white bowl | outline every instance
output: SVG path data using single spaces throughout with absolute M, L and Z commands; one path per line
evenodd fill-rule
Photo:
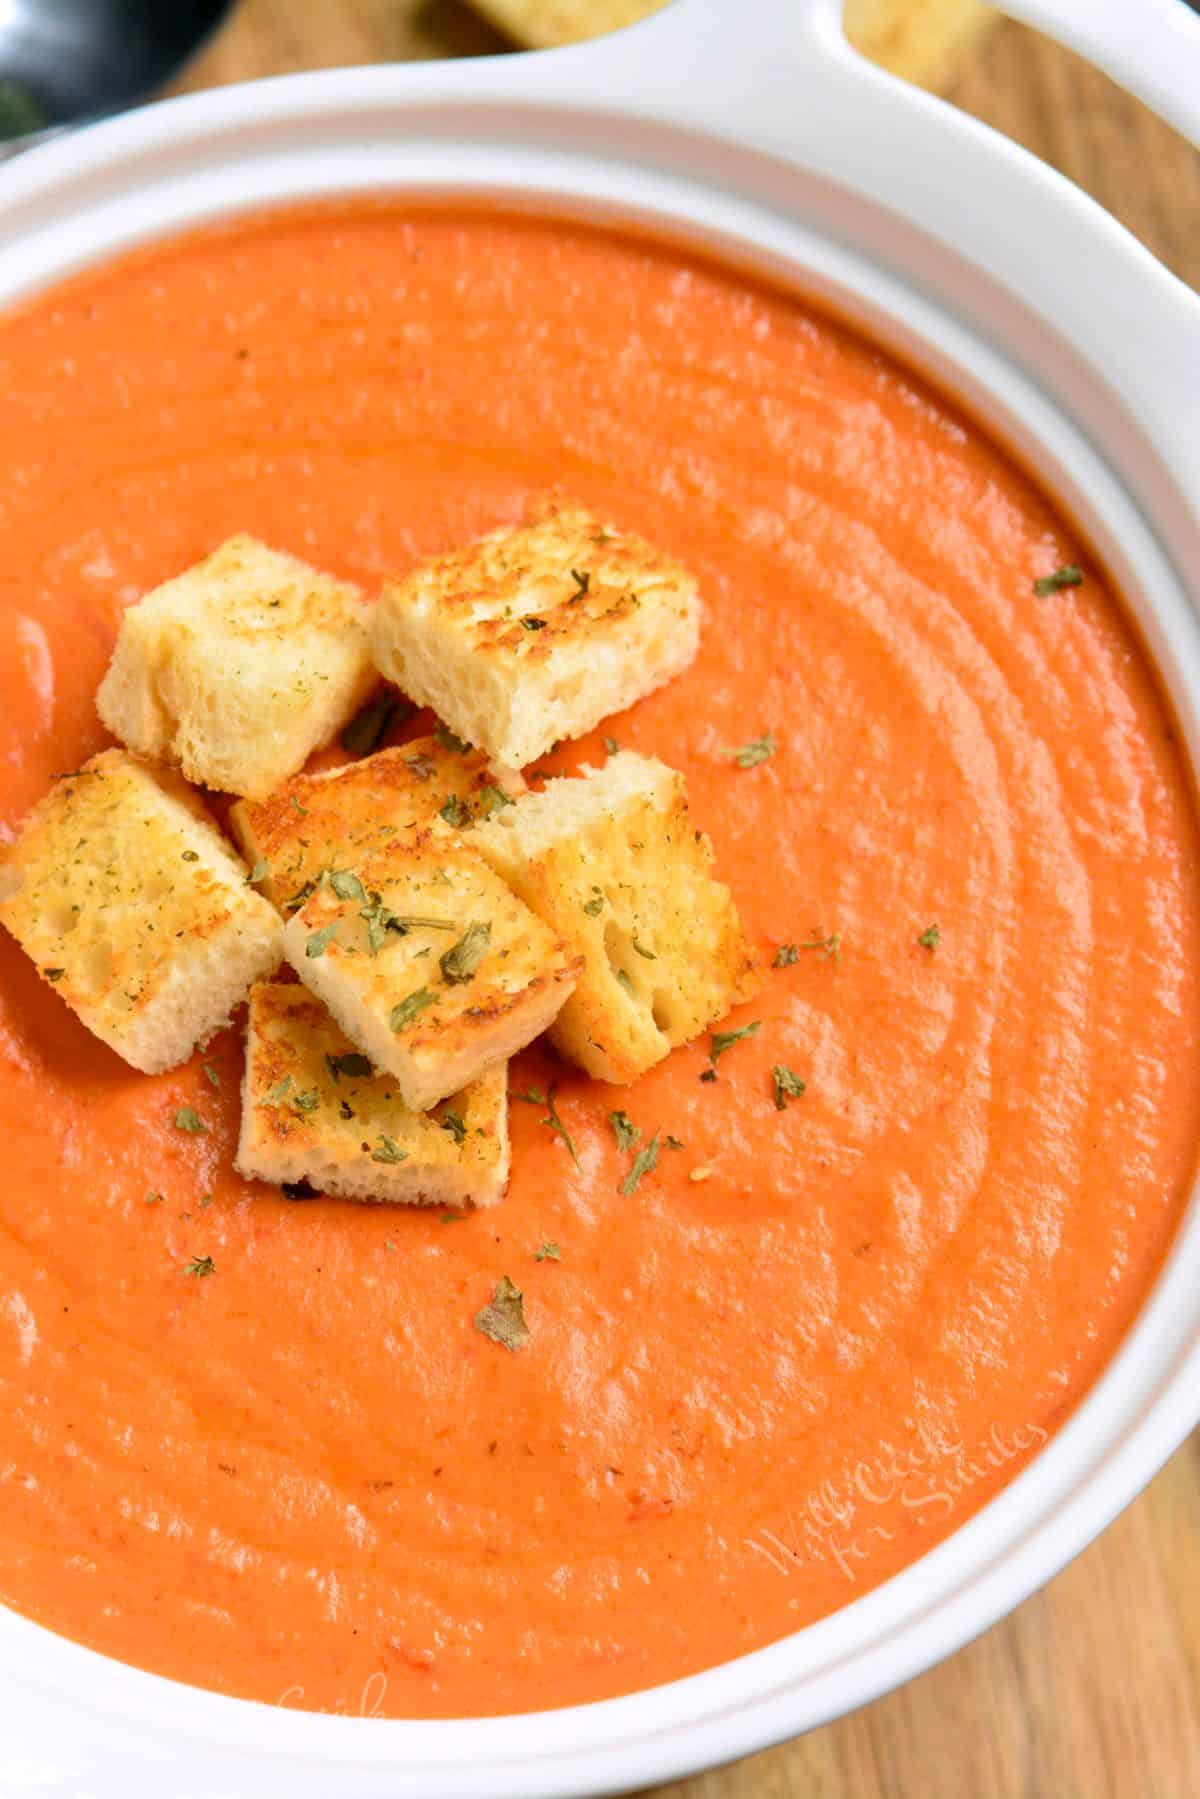
M 0 181 L 0 305 L 139 240 L 271 202 L 380 189 L 499 195 L 508 205 L 644 221 L 821 298 L 954 392 L 1028 463 L 1079 523 L 1123 590 L 1169 689 L 1195 767 L 1200 767 L 1200 631 L 1185 581 L 1200 582 L 1200 303 L 1070 184 L 972 120 L 862 64 L 840 39 L 835 0 L 682 0 L 645 24 L 578 50 L 473 62 L 342 71 L 225 89 L 146 110 L 49 144 L 7 166 Z M 1200 1416 L 1200 1210 L 1195 1204 L 1137 1325 L 1093 1393 L 1031 1465 L 975 1518 L 902 1574 L 829 1618 L 770 1647 L 685 1680 L 620 1699 L 536 1715 L 438 1723 L 326 1717 L 217 1696 L 121 1665 L 0 1611 L 0 1783 L 7 1794 L 173 1799 L 396 1799 L 557 1799 L 627 1790 L 746 1753 L 831 1719 L 917 1673 L 995 1621 L 1075 1555 L 1150 1478 Z M 1120 40 L 1122 0 L 1010 0 L 1026 16 L 1057 14 L 1063 30 L 1186 125 L 1200 108 L 1200 23 L 1175 0 L 1142 0 L 1137 42 Z

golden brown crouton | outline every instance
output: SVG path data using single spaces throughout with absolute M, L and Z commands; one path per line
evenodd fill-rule
M 304 983 L 322 999 L 344 1031 L 376 1067 L 394 1075 L 405 1104 L 424 1111 L 512 1055 L 548 1026 L 574 984 L 578 961 L 485 864 L 442 827 L 398 840 L 360 868 L 328 875 L 285 927 L 285 953 Z
M 431 1112 L 414 1112 L 402 1102 L 394 1078 L 378 1072 L 343 1034 L 316 996 L 296 984 L 262 983 L 250 992 L 242 1120 L 235 1165 L 244 1176 L 277 1184 L 306 1183 L 317 1191 L 358 1200 L 461 1207 L 494 1205 L 505 1193 L 509 1167 L 506 1067 L 501 1063 Z
M 310 752 L 332 740 L 374 681 L 368 654 L 367 608 L 357 590 L 245 535 L 230 539 L 203 561 L 154 590 L 124 614 L 112 661 L 96 697 L 102 722 L 131 749 L 180 765 L 189 778 L 210 788 L 262 799 L 302 767 Z
M 531 507 L 522 526 L 498 530 L 479 542 L 439 557 L 386 587 L 372 623 L 373 652 L 379 669 L 419 703 L 431 705 L 458 735 L 506 766 L 525 767 L 560 739 L 576 737 L 654 690 L 692 663 L 699 643 L 700 603 L 691 573 L 646 543 L 603 524 L 578 504 L 549 500 Z
M 282 926 L 273 909 L 247 885 L 245 871 L 198 800 L 178 776 L 116 749 L 97 755 L 78 772 L 59 779 L 0 858 L 0 919 L 87 1027 L 136 1068 L 153 1074 L 177 1065 L 222 1027 L 254 981 L 274 971 L 282 957 Z
M 556 779 L 542 793 L 529 793 L 473 834 L 472 844 L 556 935 L 584 956 L 584 970 L 551 1030 L 552 1040 L 562 1053 L 598 1078 L 626 1084 L 755 993 L 764 978 L 728 888 L 712 877 L 712 845 L 690 819 L 682 776 L 660 762 L 623 751 L 580 779 Z
M 354 866 L 386 845 L 395 836 L 429 824 L 438 816 L 453 828 L 464 829 L 524 791 L 522 777 L 506 770 L 495 770 L 479 752 L 452 750 L 430 735 L 327 772 L 297 776 L 263 802 L 239 801 L 230 811 L 230 824 L 265 896 L 286 913 L 299 909 L 324 869 Z

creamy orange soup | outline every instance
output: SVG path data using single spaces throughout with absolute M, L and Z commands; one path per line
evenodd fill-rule
M 221 1691 L 302 1706 L 433 1718 L 590 1701 L 698 1670 L 818 1619 L 922 1555 L 1009 1481 L 1087 1392 L 1143 1303 L 1179 1218 L 1195 1160 L 1200 1082 L 1197 829 L 1184 761 L 1151 671 L 1103 573 L 1044 495 L 961 413 L 886 356 L 791 298 L 672 249 L 558 223 L 372 208 L 262 219 L 104 267 L 0 323 L 0 830 L 105 741 L 92 705 L 125 603 L 243 529 L 365 585 L 518 514 L 529 494 L 559 484 L 694 566 L 708 606 L 695 669 L 603 730 L 679 767 L 758 945 L 800 947 L 728 1026 L 761 1023 L 711 1068 L 705 1038 L 624 1091 L 591 1082 L 535 1050 L 513 1066 L 513 1092 L 551 1081 L 580 1165 L 535 1107 L 515 1102 L 512 1191 L 499 1210 L 471 1218 L 285 1198 L 232 1174 L 242 1050 L 235 1030 L 178 1073 L 144 1078 L 91 1038 L 0 931 L 0 1378 L 0 1594 L 15 1609 L 110 1655 Z M 503 1274 L 523 1289 L 531 1340 L 511 1354 L 471 1323 Z M 629 1196 L 609 1111 L 681 1142 Z M 1033 577 L 1072 561 L 1085 584 L 1039 598 Z M 776 754 L 742 769 L 727 751 L 770 732 Z M 808 1083 L 784 1111 L 772 1099 L 776 1063 Z M 560 770 L 602 757 L 599 733 L 553 758 Z M 173 1127 L 181 1104 L 198 1109 L 206 1135 Z

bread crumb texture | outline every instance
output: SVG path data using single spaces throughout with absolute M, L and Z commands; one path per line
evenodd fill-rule
M 48 981 L 88 1028 L 133 1066 L 151 1074 L 178 1065 L 228 1021 L 253 982 L 276 969 L 282 956 L 282 925 L 272 907 L 248 886 L 245 870 L 195 795 L 178 775 L 120 750 L 108 750 L 57 781 L 0 859 L 0 918 Z
M 660 762 L 624 750 L 578 778 L 553 779 L 541 793 L 530 792 L 474 833 L 473 846 L 556 936 L 582 957 L 583 968 L 550 1033 L 560 1052 L 597 1078 L 627 1084 L 759 990 L 765 977 L 762 962 L 747 940 L 731 891 L 714 877 L 712 843 L 691 821 L 682 775 Z
M 424 1111 L 507 1059 L 548 1027 L 574 985 L 580 961 L 483 861 L 441 827 L 396 841 L 360 867 L 325 878 L 285 926 L 285 953 L 302 981 L 324 1002 L 348 1037 L 376 1066 L 394 1076 L 405 1104 Z
M 299 909 L 324 871 L 350 867 L 384 849 L 394 839 L 441 820 L 462 831 L 524 792 L 524 780 L 511 770 L 495 769 L 480 752 L 451 750 L 429 735 L 320 774 L 296 776 L 263 802 L 239 801 L 230 811 L 230 823 L 252 869 L 259 870 L 259 890 L 286 914 Z
M 245 1177 L 280 1184 L 305 1182 L 316 1191 L 357 1200 L 464 1207 L 492 1206 L 503 1197 L 509 1174 L 506 1067 L 501 1063 L 429 1112 L 417 1112 L 404 1104 L 392 1075 L 375 1071 L 354 1044 L 342 1033 L 322 1003 L 300 984 L 257 984 L 250 996 L 241 1128 L 235 1166 Z
M 209 788 L 261 800 L 301 768 L 311 752 L 332 740 L 373 684 L 366 605 L 358 590 L 244 534 L 229 539 L 203 561 L 152 591 L 124 613 L 114 654 L 96 698 L 102 723 L 133 750 L 177 764 L 190 779 Z
M 373 650 L 380 671 L 418 703 L 432 706 L 457 735 L 508 767 L 523 768 L 561 739 L 578 738 L 609 715 L 622 711 L 688 667 L 698 651 L 701 608 L 695 579 L 687 570 L 642 540 L 603 523 L 581 506 L 563 499 L 545 498 L 531 505 L 523 522 L 427 562 L 404 578 L 387 584 L 372 621 Z

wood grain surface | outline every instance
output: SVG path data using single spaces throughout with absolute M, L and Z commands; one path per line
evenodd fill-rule
M 1196 1799 L 1200 1792 L 1200 1438 L 1193 1438 L 1101 1540 L 1010 1618 L 926 1676 L 843 1721 L 732 1766 L 657 1791 L 654 1799 Z M 1002 21 L 977 45 L 950 92 L 951 100 L 1013 137 L 1089 191 L 1180 276 L 1200 289 L 1200 155 L 1097 72 L 1024 28 Z M 178 85 L 189 89 L 293 69 L 376 60 L 500 52 L 504 42 L 463 6 L 443 0 L 246 0 Z

